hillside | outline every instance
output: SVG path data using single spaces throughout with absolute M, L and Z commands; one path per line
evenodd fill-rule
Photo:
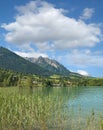
M 71 72 L 61 64 L 55 60 L 47 58 L 44 58 L 40 56 L 39 58 L 23 58 L 11 51 L 5 48 L 1 47 L 0 48 L 0 68 L 7 69 L 7 70 L 11 70 L 22 73 L 29 73 L 41 76 L 46 76 L 57 75 L 71 77 L 80 77 L 82 76 L 76 73 Z
M 19 72 L 28 73 L 30 73 L 40 75 L 50 75 L 53 73 L 51 72 L 46 70 L 34 63 L 32 63 L 17 55 L 11 51 L 5 48 L 1 47 L 0 48 L 0 68 L 8 69 L 11 70 Z
M 38 65 L 45 69 L 50 71 L 54 74 L 65 76 L 71 76 L 75 77 L 79 77 L 82 75 L 75 73 L 71 72 L 65 67 L 61 64 L 55 60 L 43 57 L 40 56 L 39 58 L 32 58 L 34 57 L 28 58 L 26 56 L 26 59 L 33 63 L 37 64 Z
M 61 64 L 55 60 L 49 59 L 50 58 L 45 58 L 40 56 L 40 57 L 36 59 L 34 58 L 25 58 L 27 59 L 33 63 L 34 63 L 40 66 L 45 69 L 50 71 L 55 74 L 65 76 L 69 76 L 70 73 L 72 73 Z

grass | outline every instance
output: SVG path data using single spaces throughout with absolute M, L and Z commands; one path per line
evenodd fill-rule
M 33 129 L 40 130 L 46 130 L 53 126 L 60 124 L 59 122 L 61 121 L 61 115 L 62 101 L 61 99 L 58 103 L 58 97 L 54 95 L 43 96 L 43 94 L 35 93 L 37 94 L 25 93 L 18 93 L 16 89 L 16 88 L 5 88 L 0 89 L 0 127 L 1 130 L 35 130 Z
M 0 130 L 84 130 L 103 130 L 103 120 L 101 115 L 98 119 L 96 119 L 94 110 L 90 113 L 92 114 L 90 115 L 84 119 L 81 115 L 81 110 L 79 110 L 78 114 L 79 115 L 74 118 L 73 115 L 74 114 L 73 110 L 69 110 L 67 113 L 67 108 L 65 105 L 65 109 L 63 109 L 65 104 L 64 103 L 65 96 L 63 99 L 63 96 L 59 90 L 55 91 L 54 90 L 50 90 L 50 93 L 48 93 L 45 95 L 43 91 L 39 90 L 33 90 L 37 92 L 30 93 L 32 92 L 28 89 L 22 90 L 19 91 L 19 89 L 14 87 L 15 88 L 11 87 L 9 88 L 0 88 Z

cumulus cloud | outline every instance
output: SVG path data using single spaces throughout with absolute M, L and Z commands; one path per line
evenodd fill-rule
M 89 76 L 88 72 L 87 72 L 84 70 L 77 70 L 77 74 L 78 73 L 85 76 Z
M 7 34 L 5 36 L 6 41 L 11 43 L 16 44 L 19 46 L 23 45 L 25 45 L 23 46 L 32 44 L 36 46 L 38 49 L 47 50 L 53 49 L 54 50 L 56 49 L 61 50 L 70 48 L 81 47 L 86 47 L 84 46 L 91 47 L 93 46 L 102 40 L 100 39 L 101 35 L 101 31 L 97 24 L 87 24 L 82 20 L 77 20 L 74 18 L 69 18 L 71 17 L 65 15 L 65 12 L 67 12 L 63 9 L 57 8 L 53 5 L 44 1 L 32 1 L 27 4 L 23 6 L 16 7 L 16 8 L 18 12 L 17 16 L 15 17 L 15 21 L 11 23 L 7 24 L 7 23 L 2 24 L 2 29 L 3 27 L 6 31 L 7 29 Z M 84 10 L 84 15 L 82 16 L 89 19 L 92 14 L 93 10 L 91 8 L 91 10 L 87 8 L 87 9 Z
M 81 19 L 86 20 L 91 18 L 94 12 L 94 9 L 92 8 L 85 8 L 83 11 L 82 15 L 80 17 Z
M 65 55 L 61 56 L 58 57 L 59 61 L 61 61 L 66 64 L 81 67 L 79 68 L 84 67 L 82 68 L 86 67 L 90 66 L 88 67 L 92 66 L 93 67 L 94 66 L 103 67 L 103 55 L 102 57 L 103 54 L 99 53 L 99 50 L 98 52 L 96 51 L 97 52 L 92 52 L 89 50 L 83 50 L 85 49 L 81 50 L 75 49 L 70 52 L 67 52 Z
M 14 51 L 16 54 L 21 56 L 22 57 L 32 57 L 37 58 L 41 56 L 44 57 L 48 57 L 48 55 L 43 53 L 37 52 L 26 52 L 18 51 Z

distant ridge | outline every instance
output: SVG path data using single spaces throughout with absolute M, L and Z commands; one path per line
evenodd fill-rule
M 69 76 L 69 75 L 71 72 L 61 64 L 55 60 L 47 58 L 45 58 L 41 56 L 38 58 L 27 58 L 26 56 L 26 59 L 33 63 L 34 63 L 47 70 L 51 71 L 53 73 L 58 75 Z
M 73 72 L 72 72 L 65 67 L 57 61 L 52 59 L 46 58 L 41 56 L 37 58 L 30 57 L 30 58 L 25 57 L 27 58 L 26 59 L 33 63 L 34 63 L 40 66 L 45 69 L 50 71 L 54 74 L 61 75 L 61 76 L 74 77 L 74 78 L 77 77 L 83 77 L 83 76 L 77 73 Z

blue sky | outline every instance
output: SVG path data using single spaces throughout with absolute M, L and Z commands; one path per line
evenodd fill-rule
M 36 0 L 31 1 L 29 0 L 1 0 L 0 3 L 0 45 L 7 48 L 24 57 L 37 57 L 42 56 L 52 58 L 57 60 L 70 70 L 76 72 L 86 75 L 89 75 L 99 77 L 103 77 L 103 19 L 102 15 L 103 9 L 103 0 L 84 0 L 86 1 L 80 0 Z

